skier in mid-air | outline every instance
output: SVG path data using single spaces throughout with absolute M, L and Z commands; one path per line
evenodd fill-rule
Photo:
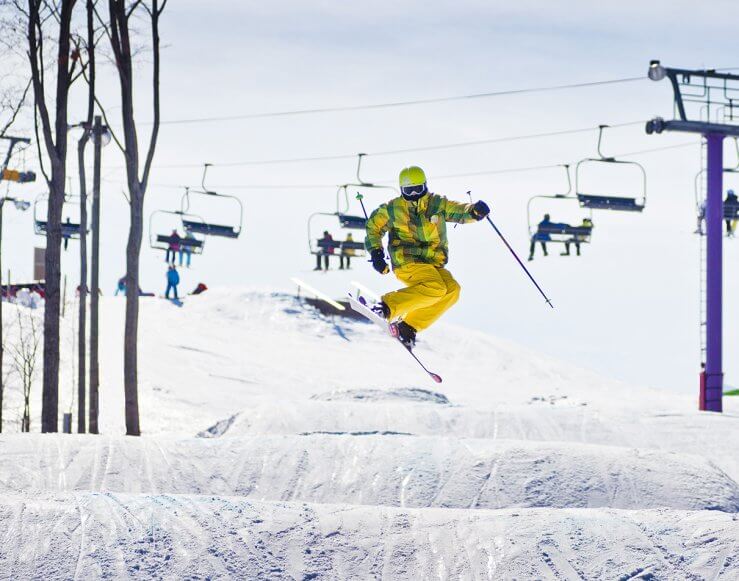
M 424 171 L 420 167 L 410 166 L 402 170 L 399 176 L 401 195 L 380 206 L 369 217 L 366 227 L 366 243 L 374 269 L 383 275 L 389 272 L 383 245 L 384 234 L 389 233 L 388 249 L 394 274 L 407 287 L 384 295 L 372 310 L 390 322 L 395 322 L 399 340 L 410 349 L 415 345 L 416 333 L 429 327 L 459 299 L 460 286 L 445 267 L 448 261 L 448 248 L 446 222 L 467 223 L 484 219 L 491 212 L 484 201 L 467 204 L 450 201 L 445 197 L 429 192 Z

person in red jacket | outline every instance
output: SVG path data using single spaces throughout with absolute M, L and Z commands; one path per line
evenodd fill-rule
M 165 262 L 173 264 L 176 256 L 181 247 L 180 240 L 181 238 L 175 228 L 170 235 L 170 239 L 169 246 L 166 252 Z

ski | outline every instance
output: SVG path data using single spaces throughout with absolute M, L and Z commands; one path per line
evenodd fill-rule
M 356 297 L 350 293 L 347 294 L 351 308 L 381 328 L 405 349 L 422 369 L 437 383 L 442 383 L 442 377 L 428 369 L 415 353 L 398 339 L 397 332 L 391 324 L 371 310 L 364 298 L 360 296 Z

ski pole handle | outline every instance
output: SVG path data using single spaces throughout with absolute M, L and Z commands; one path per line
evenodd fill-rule
M 356 199 L 359 200 L 361 206 L 366 220 L 370 219 L 369 218 L 366 209 L 363 202 L 363 197 L 364 197 L 361 193 L 357 192 Z

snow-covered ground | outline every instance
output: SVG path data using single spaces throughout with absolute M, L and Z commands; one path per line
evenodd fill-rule
M 699 413 L 692 398 L 612 381 L 491 336 L 441 323 L 425 335 L 417 351 L 445 381 L 432 385 L 401 349 L 367 323 L 326 319 L 288 294 L 251 290 L 219 290 L 186 299 L 183 309 L 156 298 L 142 301 L 140 392 L 143 437 L 123 437 L 122 344 L 123 300 L 103 299 L 101 436 L 0 435 L 0 578 L 199 578 L 616 579 L 739 579 L 739 409 L 737 398 L 726 398 L 726 414 Z M 62 380 L 62 410 L 73 408 L 74 351 L 70 326 Z M 34 393 L 32 412 L 40 412 L 39 393 Z M 7 318 L 16 309 L 4 304 Z

